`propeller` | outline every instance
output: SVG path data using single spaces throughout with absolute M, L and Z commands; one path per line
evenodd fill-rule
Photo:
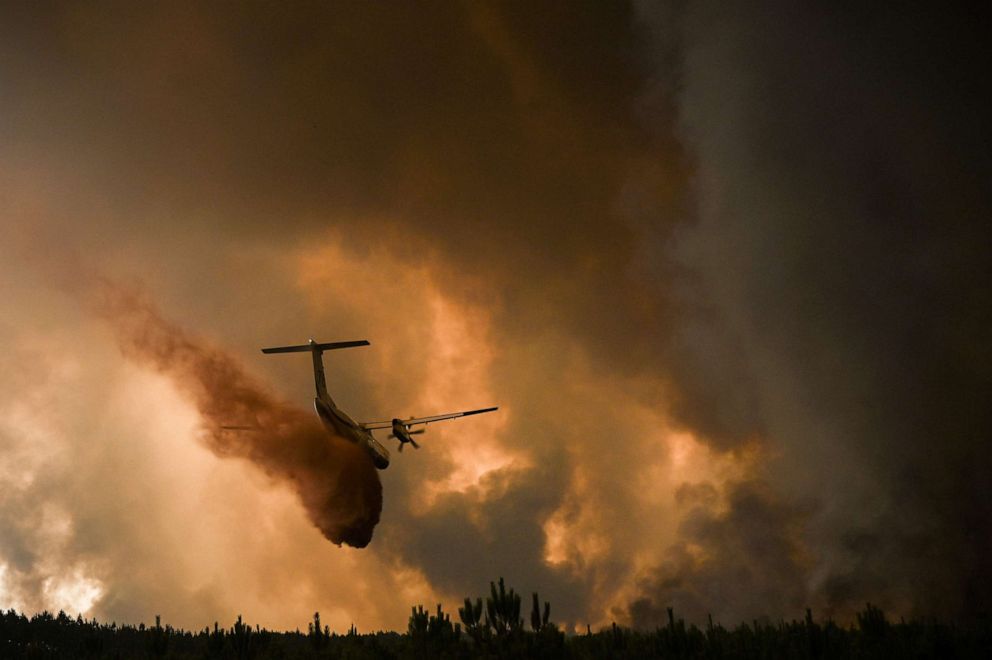
M 409 442 L 415 449 L 419 449 L 420 445 L 415 441 L 411 438 Z M 398 450 L 402 454 L 404 444 L 407 444 L 402 440 L 400 440 Z
M 409 436 L 418 434 L 422 434 L 426 431 L 426 427 L 418 430 L 410 430 L 412 425 L 404 424 L 404 428 Z M 406 444 L 406 441 L 396 435 L 391 433 L 388 437 L 390 439 L 398 439 L 400 440 L 398 448 L 398 452 L 402 453 L 404 444 Z M 420 448 L 419 444 L 411 438 L 408 441 L 416 450 Z M 397 418 L 394 422 L 400 421 Z

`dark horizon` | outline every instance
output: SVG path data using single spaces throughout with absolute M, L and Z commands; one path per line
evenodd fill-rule
M 703 625 L 687 622 L 668 607 L 666 623 L 646 632 L 612 624 L 594 632 L 589 625 L 584 632 L 564 633 L 550 616 L 553 607 L 533 592 L 529 618 L 522 606 L 522 597 L 501 580 L 490 584 L 490 595 L 459 606 L 456 617 L 438 604 L 433 611 L 420 605 L 411 608 L 407 629 L 402 633 L 387 631 L 363 632 L 353 623 L 345 634 L 338 634 L 322 623 L 319 611 L 314 614 L 304 634 L 298 626 L 295 631 L 271 631 L 245 621 L 240 615 L 229 629 L 216 623 L 191 632 L 174 628 L 156 615 L 154 625 L 120 626 L 44 612 L 29 619 L 12 611 L 0 612 L 0 650 L 10 657 L 33 657 L 40 652 L 68 657 L 135 657 L 139 655 L 179 658 L 228 657 L 351 657 L 542 658 L 737 658 L 741 657 L 848 658 L 934 657 L 987 658 L 992 642 L 988 620 L 950 623 L 933 619 L 891 622 L 883 611 L 869 604 L 856 614 L 856 621 L 845 628 L 830 620 L 816 620 L 808 608 L 803 619 L 773 621 L 763 618 L 728 626 L 709 617 Z

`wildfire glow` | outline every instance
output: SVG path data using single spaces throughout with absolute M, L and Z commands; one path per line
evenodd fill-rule
M 406 264 L 385 253 L 359 258 L 343 249 L 333 236 L 324 246 L 298 254 L 296 266 L 298 284 L 308 293 L 315 308 L 331 302 L 353 310 L 355 314 L 387 320 L 387 325 L 376 325 L 375 351 L 368 354 L 368 363 L 377 366 L 375 380 L 381 383 L 382 400 L 402 416 L 429 414 L 496 404 L 488 378 L 495 352 L 489 337 L 489 321 L 485 310 L 454 302 L 439 288 L 428 266 L 421 264 Z M 456 423 L 429 425 L 423 439 L 430 447 L 431 455 L 444 457 L 448 468 L 443 476 L 426 480 L 414 505 L 421 510 L 429 508 L 440 494 L 482 487 L 486 474 L 512 466 L 522 468 L 529 464 L 526 457 L 509 451 L 497 440 L 511 412 L 504 406 L 497 415 L 486 415 L 471 419 L 470 428 Z M 412 390 L 405 398 L 397 396 L 412 384 Z M 414 373 L 422 373 L 424 378 L 415 378 Z
M 77 614 L 86 615 L 103 593 L 103 584 L 98 580 L 87 576 L 78 569 L 67 575 L 46 578 L 43 583 L 43 592 L 48 602 L 49 608 L 54 611 L 61 610 L 71 614 Z

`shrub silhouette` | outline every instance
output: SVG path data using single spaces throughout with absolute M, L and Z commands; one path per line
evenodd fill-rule
M 154 628 L 149 629 L 150 633 L 148 644 L 149 653 L 157 657 L 163 657 L 168 647 L 169 638 L 172 631 L 170 626 L 169 631 L 164 630 L 161 625 L 160 615 L 156 615 Z
M 491 595 L 486 602 L 487 622 L 497 636 L 503 636 L 523 630 L 523 622 L 520 616 L 520 596 L 511 589 L 506 591 L 503 578 L 500 577 L 498 583 L 498 591 L 495 583 L 490 582 L 491 590 Z
M 229 634 L 229 638 L 233 649 L 238 660 L 245 660 L 254 657 L 258 645 L 256 637 L 256 633 L 252 631 L 251 627 L 243 622 L 240 614 L 237 619 Z
M 549 624 L 550 610 L 550 602 L 545 602 L 544 606 L 543 617 L 539 606 L 540 600 L 537 592 L 533 592 L 533 602 L 531 616 L 531 625 L 534 632 L 540 632 L 543 628 Z
M 308 637 L 314 650 L 320 652 L 327 644 L 330 637 L 330 631 L 326 627 L 322 632 L 319 612 L 315 612 L 313 622 L 308 624 Z

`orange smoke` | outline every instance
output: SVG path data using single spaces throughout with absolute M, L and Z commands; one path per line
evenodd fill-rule
M 273 479 L 290 484 L 295 491 L 314 525 L 332 542 L 361 548 L 369 544 L 382 509 L 382 487 L 376 470 L 361 447 L 328 431 L 309 412 L 278 400 L 244 372 L 234 358 L 216 347 L 208 346 L 160 316 L 152 303 L 140 293 L 103 281 L 94 302 L 98 314 L 113 326 L 123 356 L 168 377 L 194 403 L 202 418 L 201 440 L 215 455 L 248 459 Z M 237 431 L 221 428 L 226 425 L 247 425 L 258 428 Z

